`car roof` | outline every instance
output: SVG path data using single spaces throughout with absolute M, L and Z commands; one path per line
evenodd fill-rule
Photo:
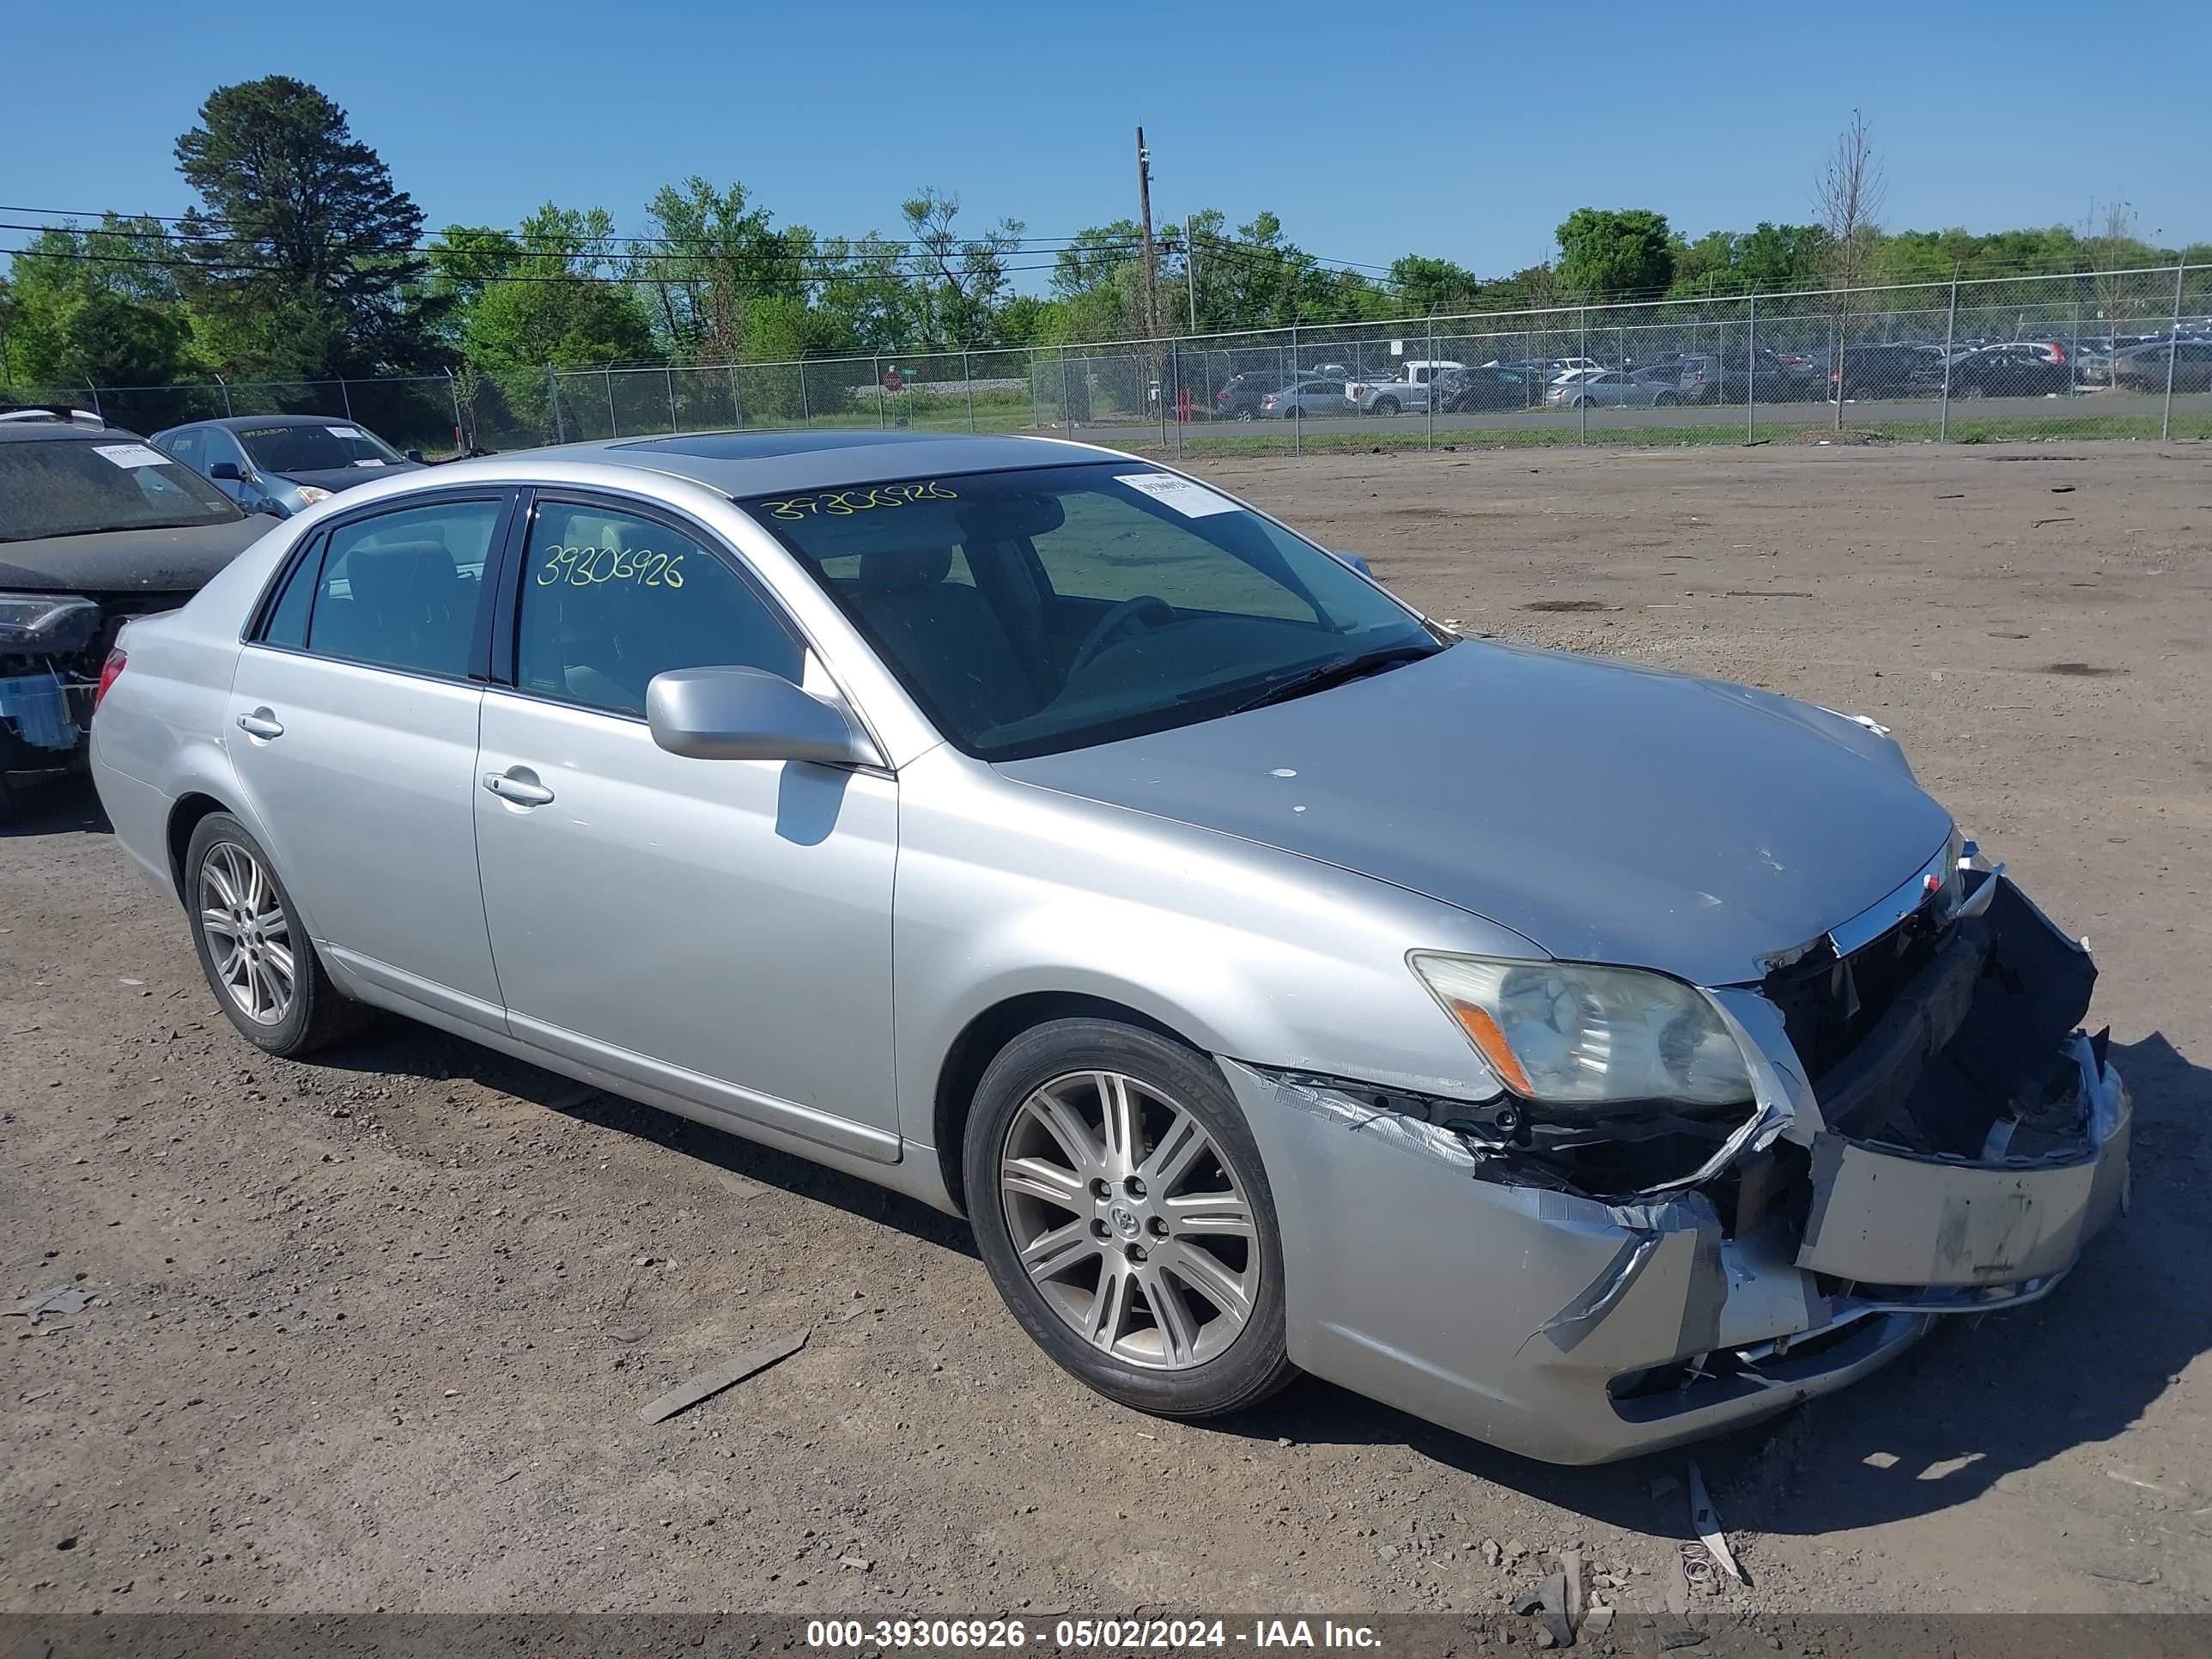
M 502 473 L 542 460 L 586 462 L 633 468 L 684 478 L 732 497 L 848 486 L 898 478 L 1023 469 L 1132 458 L 1103 448 L 1054 438 L 880 430 L 817 429 L 766 432 L 714 432 L 585 442 L 511 453 L 497 458 Z
M 360 423 L 346 416 L 337 415 L 273 414 L 270 415 L 215 417 L 182 423 L 165 430 L 160 435 L 195 427 L 214 427 L 235 431 L 250 428 L 264 429 L 272 427 L 321 427 L 332 424 L 356 426 Z
M 144 441 L 137 433 L 117 427 L 88 427 L 59 420 L 50 421 L 0 421 L 0 442 L 79 441 L 95 443 L 134 442 Z

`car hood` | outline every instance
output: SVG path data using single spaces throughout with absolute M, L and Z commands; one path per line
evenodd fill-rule
M 422 469 L 422 464 L 404 461 L 375 467 L 354 467 L 294 470 L 269 474 L 293 483 L 320 488 L 337 493 L 369 482 Z
M 1709 986 L 1758 979 L 1762 957 L 1803 945 L 1887 897 L 1942 849 L 1952 827 L 1947 812 L 1914 783 L 1894 744 L 1850 720 L 1765 692 L 1587 657 L 1466 641 L 1415 664 L 1285 703 L 1141 738 L 1000 765 L 1001 774 L 1025 782 L 1220 831 L 1367 874 L 1478 914 L 1519 933 L 1557 957 L 1651 967 Z
M 115 531 L 0 543 L 0 591 L 74 592 L 194 592 L 276 523 L 265 515 L 246 515 L 237 520 L 180 528 Z

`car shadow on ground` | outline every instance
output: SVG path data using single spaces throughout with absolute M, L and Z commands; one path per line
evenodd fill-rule
M 1237 1433 L 1316 1443 L 1401 1443 L 1428 1458 L 1595 1519 L 1662 1536 L 1692 1537 L 1681 1480 L 1688 1457 L 1697 1457 L 1729 1524 L 1779 1534 L 1826 1534 L 1942 1510 L 1972 1500 L 2001 1480 L 2079 1446 L 2121 1437 L 2212 1342 L 2212 1310 L 2195 1267 L 2212 1249 L 2212 1222 L 2202 1200 L 2212 1148 L 2212 1069 L 2193 1064 L 2158 1033 L 2110 1051 L 2134 1096 L 2133 1191 L 2130 1212 L 2090 1246 L 2075 1272 L 2043 1302 L 2016 1311 L 1943 1322 L 1923 1344 L 1875 1376 L 1756 1428 L 1688 1449 L 1584 1469 L 1541 1465 L 1448 1432 L 1336 1389 L 1309 1381 L 1224 1428 Z M 2158 1481 L 2158 1470 L 2122 1470 L 2122 1477 Z
M 757 1182 L 822 1203 L 971 1258 L 976 1254 L 966 1224 L 897 1193 L 702 1123 L 603 1091 L 462 1038 L 393 1016 L 387 1016 L 362 1036 L 311 1057 L 308 1063 L 325 1069 L 374 1076 L 398 1075 L 443 1081 L 463 1079 L 592 1126 L 635 1138 Z

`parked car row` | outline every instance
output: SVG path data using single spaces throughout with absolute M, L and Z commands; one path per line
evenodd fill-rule
M 84 741 L 114 635 L 128 618 L 176 608 L 279 519 L 287 518 L 356 484 L 421 469 L 419 452 L 403 454 L 358 423 L 321 416 L 255 416 L 190 423 L 142 438 L 88 411 L 44 406 L 0 411 L 0 819 L 7 816 L 9 783 L 70 770 L 82 763 Z

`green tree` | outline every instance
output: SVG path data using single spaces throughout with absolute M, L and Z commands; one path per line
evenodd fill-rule
M 432 256 L 440 287 L 466 301 L 460 333 L 461 348 L 471 360 L 495 374 L 653 362 L 658 356 L 652 325 L 634 287 L 611 280 L 620 272 L 611 217 L 603 210 L 563 210 L 549 203 L 526 217 L 517 233 L 459 225 L 445 231 Z
M 8 380 L 43 385 L 147 386 L 166 385 L 182 376 L 189 367 L 193 333 L 170 268 L 175 260 L 155 222 L 107 216 L 95 230 L 58 229 L 41 232 L 15 258 L 5 333 L 4 372 Z
M 680 186 L 663 186 L 647 207 L 652 231 L 631 258 L 630 273 L 650 283 L 657 329 L 672 359 L 710 363 L 736 362 L 747 350 L 750 307 L 765 298 L 805 302 L 805 273 L 788 236 L 772 228 L 772 216 L 750 201 L 743 184 L 734 181 L 724 191 L 694 174 Z
M 955 226 L 961 205 L 957 196 L 926 186 L 920 194 L 900 205 L 911 250 L 908 261 L 915 276 L 921 308 L 922 339 L 909 343 L 987 344 L 994 342 L 994 313 L 1011 291 L 1006 262 L 1021 246 L 1025 227 L 1019 220 L 1003 219 L 977 237 L 964 236 Z
M 1410 254 L 1398 258 L 1389 266 L 1389 281 L 1401 305 L 1408 313 L 1455 313 L 1474 310 L 1480 301 L 1483 285 L 1474 273 L 1449 260 Z
M 1668 289 L 1674 275 L 1674 248 L 1666 216 L 1649 210 L 1608 210 L 1582 207 L 1575 210 L 1558 228 L 1559 284 L 1569 293 L 1592 301 L 1610 301 L 1659 295 Z
M 428 262 L 416 250 L 423 216 L 373 149 L 353 137 L 344 111 L 313 86 L 288 76 L 272 76 L 216 89 L 201 107 L 199 125 L 179 137 L 174 150 L 180 171 L 201 200 L 185 222 L 188 297 L 225 356 L 243 369 L 313 374 L 364 374 L 422 367 L 430 356 L 436 301 L 421 289 Z

